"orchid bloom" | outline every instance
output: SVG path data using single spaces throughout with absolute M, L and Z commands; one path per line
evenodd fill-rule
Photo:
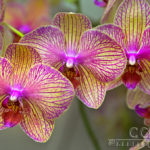
M 77 96 L 83 103 L 89 107 L 94 108 L 99 108 L 102 103 L 103 102 L 106 90 L 105 82 L 110 81 L 114 79 L 120 75 L 123 71 L 126 64 L 126 59 L 124 50 L 114 40 L 110 38 L 106 35 L 96 30 L 91 30 L 91 23 L 89 19 L 85 16 L 81 14 L 69 13 L 59 13 L 54 17 L 53 24 L 56 26 L 44 26 L 37 29 L 32 32 L 25 35 L 19 42 L 33 47 L 39 52 L 41 56 L 44 63 L 52 66 L 56 68 L 60 71 L 73 83 Z
M 134 89 L 136 90 L 132 90 L 128 91 L 127 98 L 127 104 L 129 108 L 135 110 L 135 111 L 138 115 L 144 119 L 144 124 L 149 127 L 150 127 L 150 95 L 146 94 L 143 92 L 138 88 Z M 136 146 L 131 148 L 130 150 L 138 150 L 142 148 L 147 145 L 150 141 L 150 130 L 145 134 L 144 139 L 141 143 L 137 144 Z
M 148 93 L 150 93 L 150 79 L 149 81 L 150 75 L 150 51 L 149 53 L 150 47 L 150 7 L 146 0 L 124 0 L 124 1 L 119 7 L 114 20 L 114 24 L 108 24 L 100 26 L 99 26 L 95 29 L 97 29 L 104 33 L 108 35 L 122 46 L 125 50 L 128 61 L 126 68 L 122 76 L 121 76 L 117 79 L 109 84 L 108 89 L 114 88 L 115 87 L 119 85 L 123 82 L 125 86 L 129 89 L 133 89 L 137 86 L 138 86 L 144 91 Z
M 24 4 L 25 5 L 15 2 L 10 2 L 8 3 L 6 8 L 4 21 L 9 24 L 13 26 L 14 28 L 18 30 L 24 34 L 25 34 L 40 26 L 41 25 L 49 24 L 50 23 L 49 6 L 48 0 L 30 0 L 26 5 Z
M 105 9 L 103 15 L 101 19 L 101 23 L 103 24 L 104 23 L 112 23 L 113 21 L 114 16 L 117 9 L 120 4 L 123 0 L 104 0 L 98 1 L 100 0 L 94 0 L 95 5 L 99 7 L 104 7 Z
M 70 81 L 54 68 L 41 64 L 41 58 L 39 54 L 34 49 L 29 46 L 22 45 L 18 44 L 10 44 L 6 51 L 5 57 L 3 58 L 0 57 L 0 99 L 1 97 L 0 106 L 0 129 L 9 128 L 20 124 L 25 133 L 34 140 L 40 142 L 46 142 L 49 138 L 53 130 L 54 126 L 54 119 L 60 116 L 68 107 L 72 99 L 74 94 L 74 90 L 72 85 Z

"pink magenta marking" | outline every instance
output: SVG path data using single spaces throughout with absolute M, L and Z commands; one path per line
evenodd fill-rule
M 31 31 L 32 30 L 30 26 L 28 25 L 21 25 L 23 26 L 19 27 L 19 31 L 23 32 L 25 34 Z
M 143 107 L 138 104 L 138 105 L 135 106 L 135 110 L 138 115 L 144 118 L 150 118 L 150 106 L 148 105 L 147 107 Z
M 94 0 L 95 5 L 99 7 L 106 7 L 107 3 L 103 1 Z

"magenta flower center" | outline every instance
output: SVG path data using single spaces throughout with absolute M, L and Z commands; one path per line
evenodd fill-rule
M 79 74 L 79 73 L 76 63 L 75 57 L 68 57 L 66 60 L 65 64 L 58 70 L 61 71 L 63 74 L 64 75 L 71 81 L 74 86 L 74 88 L 78 88 L 76 87 L 79 86 L 80 83 L 79 83 L 78 79 L 80 75 Z
M 128 63 L 124 72 L 124 73 L 121 78 L 122 78 L 122 80 L 125 86 L 129 89 L 134 89 L 141 80 L 141 74 L 142 70 L 139 64 L 138 65 L 138 61 L 136 57 L 136 53 L 127 53 Z
M 138 105 L 135 106 L 135 110 L 138 115 L 144 118 L 150 119 L 150 105 L 143 107 L 138 104 Z
M 23 101 L 21 99 L 22 95 L 22 91 L 16 90 L 12 90 L 8 96 L 6 97 L 5 98 L 2 102 L 2 106 L 4 109 L 4 113 L 3 111 L 2 117 L 4 121 L 4 125 L 7 127 L 12 127 L 16 125 L 21 121 L 23 117 L 22 114 L 24 107 Z

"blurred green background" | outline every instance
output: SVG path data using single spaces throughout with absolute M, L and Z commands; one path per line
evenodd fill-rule
M 55 128 L 50 139 L 47 143 L 41 144 L 35 142 L 31 139 L 23 132 L 19 126 L 12 128 L 6 130 L 0 131 L 0 150 L 94 150 L 94 148 L 87 133 L 80 114 L 78 104 L 78 100 L 74 99 L 69 110 L 64 113 L 61 117 L 56 120 Z M 98 110 L 94 110 L 89 108 L 85 108 L 91 125 L 94 132 L 100 145 L 102 150 L 119 150 L 130 149 L 123 146 L 117 147 L 110 146 L 108 142 L 109 139 L 124 139 L 131 138 L 129 135 L 129 131 L 131 127 L 139 127 L 137 128 L 143 127 L 143 119 L 138 117 L 134 111 L 128 109 L 126 105 L 126 92 L 127 92 L 126 88 L 122 84 L 122 86 L 110 91 L 108 91 L 103 104 Z M 87 15 L 91 20 L 94 27 L 100 23 L 100 19 L 103 13 L 104 8 L 100 8 L 95 6 L 92 0 L 50 0 L 50 16 L 52 17 L 58 12 L 62 11 L 79 12 Z M 25 2 L 27 0 L 12 0 L 14 1 Z

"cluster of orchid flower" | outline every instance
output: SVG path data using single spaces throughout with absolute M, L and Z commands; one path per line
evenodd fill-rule
M 21 13 L 17 15 L 19 9 L 15 9 L 16 5 L 11 5 L 11 9 L 4 9 L 9 7 L 9 5 L 5 6 L 5 2 L 0 0 L 0 47 L 1 51 L 0 64 L 0 95 L 1 99 L 0 112 L 0 129 L 2 129 L 20 124 L 23 130 L 34 140 L 40 142 L 46 142 L 49 138 L 54 127 L 54 120 L 60 116 L 69 106 L 75 95 L 88 107 L 96 109 L 102 105 L 107 90 L 117 87 L 123 83 L 130 90 L 128 96 L 128 105 L 134 109 L 141 116 L 147 120 L 150 118 L 150 113 L 149 100 L 143 100 L 143 97 L 136 96 L 140 93 L 145 94 L 136 88 L 138 87 L 146 93 L 150 94 L 150 12 L 150 6 L 147 0 L 123 0 L 116 11 L 113 23 L 109 24 L 103 24 L 93 28 L 89 19 L 85 15 L 76 13 L 66 13 L 62 12 L 56 14 L 52 21 L 48 21 L 48 9 L 40 6 L 44 3 L 47 7 L 46 1 L 40 0 L 36 1 L 32 0 L 32 3 L 34 3 L 42 9 L 42 13 L 37 12 L 29 14 L 34 14 L 28 16 L 28 11 L 19 6 Z M 104 12 L 103 23 L 107 20 L 107 14 L 116 1 L 113 0 L 103 2 L 95 1 L 95 4 L 103 7 L 106 6 L 106 12 Z M 11 25 L 25 35 L 20 39 L 13 33 L 11 40 L 7 40 L 9 34 L 8 27 L 12 29 Z M 14 20 L 16 16 L 20 16 L 15 21 Z M 41 22 L 46 25 L 41 26 Z M 23 22 L 22 18 L 26 18 Z M 21 15 L 27 15 L 23 17 Z

